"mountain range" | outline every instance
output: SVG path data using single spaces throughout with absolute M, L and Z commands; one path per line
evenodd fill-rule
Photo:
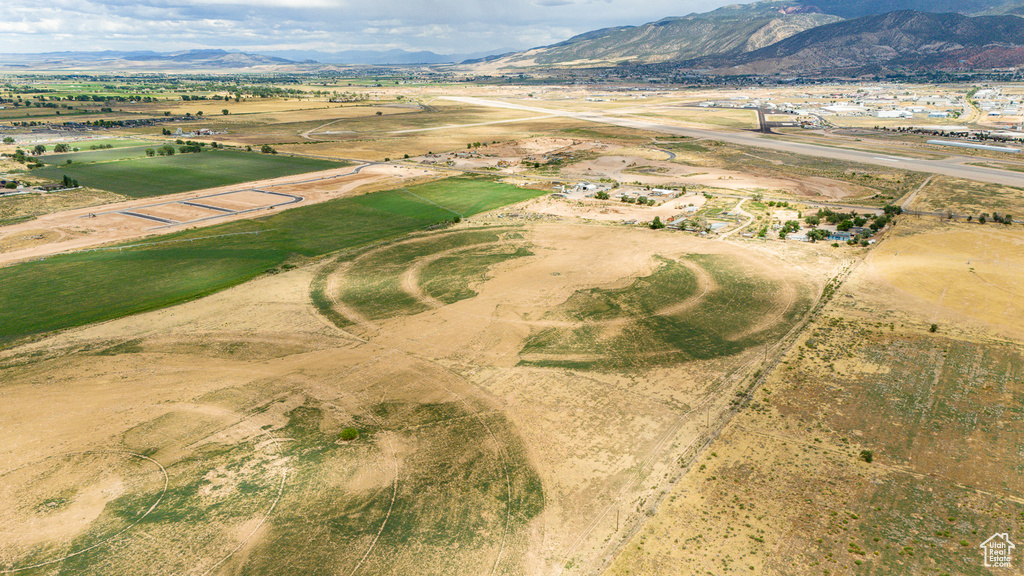
M 440 55 L 432 52 L 408 52 L 403 50 L 326 52 L 306 50 L 266 51 L 257 54 L 206 48 L 164 54 L 151 51 L 57 52 L 38 54 L 0 54 L 0 69 L 193 71 L 244 70 L 259 72 L 295 72 L 328 70 L 350 65 L 443 65 L 458 62 L 461 70 L 489 74 L 532 70 L 629 66 L 649 67 L 653 70 L 694 70 L 726 75 L 770 74 L 853 75 L 871 70 L 906 71 L 1024 67 L 1024 0 L 764 0 L 757 2 L 727 6 L 705 13 L 666 18 L 638 26 L 622 26 L 591 31 L 552 45 L 519 52 Z
M 905 10 L 837 22 L 807 30 L 760 49 L 739 54 L 709 56 L 682 62 L 680 67 L 717 70 L 748 74 L 790 73 L 795 72 L 816 73 L 876 66 L 902 70 L 983 69 L 1024 65 L 1024 19 L 1016 16 L 990 16 L 970 17 L 953 13 L 939 14 Z
M 447 64 L 484 56 L 491 53 L 443 55 L 427 51 L 412 52 L 401 50 L 376 51 L 362 50 L 331 52 L 292 50 L 251 53 L 213 49 L 196 49 L 169 53 L 142 51 L 54 52 L 28 54 L 0 54 L 0 69 L 29 68 L 51 70 L 130 70 L 134 69 L 157 70 L 236 70 L 253 69 L 265 71 L 309 71 L 333 66 L 360 65 L 380 65 Z
M 768 0 L 749 4 L 731 5 L 706 13 L 664 19 L 639 26 L 612 27 L 585 33 L 556 44 L 465 63 L 493 70 L 511 70 L 527 68 L 568 68 L 640 65 L 710 71 L 721 74 L 819 73 L 839 70 L 854 71 L 869 67 L 908 70 L 967 68 L 973 69 L 1024 66 L 1024 17 L 1024 0 L 807 0 L 801 3 L 788 0 Z

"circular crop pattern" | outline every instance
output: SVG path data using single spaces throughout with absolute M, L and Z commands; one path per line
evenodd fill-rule
M 89 451 L 56 456 L 0 475 L 0 573 L 15 573 L 60 563 L 105 545 L 132 529 L 158 507 L 167 491 L 169 477 L 162 465 L 145 455 L 119 451 Z M 147 493 L 156 495 L 145 502 L 132 496 Z
M 511 323 L 526 329 L 518 354 L 521 365 L 584 367 L 588 365 L 619 367 L 669 363 L 731 355 L 785 333 L 810 305 L 812 295 L 775 269 L 735 250 L 688 252 L 670 244 L 653 248 L 629 243 L 602 245 L 575 244 L 545 237 L 535 229 L 473 229 L 417 238 L 369 251 L 335 269 L 323 284 L 334 313 L 350 324 L 373 332 L 381 329 L 379 324 L 438 310 L 449 321 L 476 331 L 483 325 L 506 331 Z M 622 232 L 601 230 L 611 239 Z M 458 333 L 445 336 L 457 340 Z

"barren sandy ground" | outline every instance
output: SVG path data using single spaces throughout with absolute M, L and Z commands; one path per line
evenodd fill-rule
M 1009 261 L 1020 262 L 1021 232 L 1001 227 L 942 223 L 903 217 L 859 266 L 754 396 L 750 406 L 736 416 L 670 493 L 656 515 L 629 539 L 607 574 L 851 574 L 986 573 L 978 547 L 999 524 L 1020 531 L 1024 500 L 1020 496 L 1019 455 L 1005 452 L 1002 446 L 1019 445 L 1021 428 L 1017 418 L 1004 416 L 1020 390 L 1020 311 L 1014 303 L 1022 277 Z M 866 462 L 862 450 L 872 451 L 872 461 Z
M 302 196 L 305 200 L 290 207 L 313 204 L 353 194 L 359 187 L 371 184 L 396 183 L 412 178 L 421 178 L 430 174 L 422 169 L 379 164 L 366 167 L 357 174 L 345 175 L 353 171 L 351 167 L 184 193 L 136 200 L 45 215 L 34 220 L 0 229 L 0 265 L 159 234 L 163 234 L 186 228 L 197 228 L 266 214 L 262 212 L 223 216 L 196 223 L 167 226 L 153 221 L 111 212 L 127 210 L 171 218 L 169 219 L 214 216 L 216 212 L 200 211 L 179 204 L 145 209 L 139 208 L 167 202 L 188 200 L 240 210 L 280 203 L 284 198 L 244 192 L 255 188 Z M 195 199 L 203 196 L 232 191 L 242 192 L 213 199 Z
M 1018 228 L 972 224 L 950 225 L 923 219 L 907 218 L 867 258 L 865 273 L 875 274 L 882 282 L 879 287 L 889 287 L 891 292 L 883 297 L 902 302 L 900 308 L 909 308 L 931 322 L 972 324 L 983 332 L 991 331 L 1016 338 L 1024 338 L 1022 299 L 1024 295 L 1024 276 L 1019 268 L 1024 255 L 1024 236 Z
M 507 417 L 543 483 L 544 506 L 525 533 L 509 532 L 503 559 L 499 548 L 481 548 L 483 566 L 496 560 L 530 574 L 582 573 L 599 564 L 611 545 L 644 517 L 645 506 L 675 481 L 679 469 L 676 459 L 700 436 L 703 419 L 726 409 L 732 394 L 710 394 L 716 386 L 731 386 L 730 373 L 760 355 L 756 349 L 740 356 L 630 374 L 516 367 L 525 338 L 543 324 L 542 314 L 584 287 L 621 287 L 654 270 L 656 254 L 671 258 L 691 253 L 719 253 L 737 256 L 773 279 L 783 267 L 789 276 L 818 283 L 835 262 L 799 246 L 736 245 L 644 230 L 558 223 L 529 225 L 524 240 L 536 255 L 495 266 L 472 298 L 409 317 L 392 318 L 343 332 L 320 316 L 309 303 L 309 285 L 316 271 L 313 266 L 259 279 L 192 303 L 71 331 L 0 353 L 5 372 L 0 419 L 5 424 L 0 449 L 0 475 L 74 452 L 119 447 L 129 430 L 167 414 L 212 424 L 194 439 L 171 442 L 151 456 L 168 467 L 191 456 L 205 442 L 231 446 L 277 433 L 286 420 L 283 414 L 310 398 L 332 409 L 342 421 L 384 400 L 423 403 L 464 401 Z M 261 493 L 261 505 L 236 523 L 220 527 L 198 524 L 198 532 L 214 534 L 206 544 L 179 538 L 168 548 L 196 566 L 210 567 L 215 560 L 231 557 L 225 565 L 238 567 L 267 535 L 260 523 L 272 498 Z M 350 489 L 387 486 L 396 478 L 388 470 L 409 466 L 414 454 L 380 436 L 382 460 L 372 461 L 346 484 Z M 281 406 L 263 414 L 248 414 L 203 398 L 260 385 L 283 395 Z M 88 523 L 88 489 L 73 505 L 86 516 L 43 534 L 59 551 Z M 0 515 L 0 534 L 13 529 L 33 513 L 22 506 L 18 515 Z M 372 542 L 360 543 L 371 561 L 408 550 L 374 550 Z M 28 543 L 8 541 L 0 551 L 15 557 Z M 147 538 L 140 532 L 125 532 L 125 550 Z M 280 462 L 267 469 L 287 475 L 294 463 Z M 97 353 L 126 340 L 131 345 L 123 352 Z M 284 499 L 299 486 L 283 483 Z M 416 573 L 421 567 L 403 564 L 402 573 Z M 275 451 L 269 446 L 264 457 L 273 462 Z M 155 477 L 145 476 L 136 481 L 152 485 Z M 226 470 L 221 481 L 237 483 Z M 774 250 L 787 251 L 786 265 Z M 117 495 L 108 490 L 102 503 Z
M 635 220 L 641 223 L 652 221 L 657 215 L 663 222 L 669 222 L 669 219 L 680 215 L 685 207 L 692 205 L 698 209 L 706 203 L 706 198 L 702 195 L 691 194 L 668 200 L 662 204 L 652 207 L 643 207 L 614 200 L 601 201 L 588 199 L 580 201 L 545 197 L 532 201 L 528 206 L 531 211 L 558 216 L 617 222 Z
M 830 269 L 830 260 L 797 247 L 784 265 L 771 250 L 701 240 L 690 236 L 651 233 L 643 230 L 560 223 L 533 225 L 525 237 L 535 257 L 508 261 L 492 269 L 491 279 L 473 287 L 478 296 L 413 316 L 368 322 L 359 327 L 365 336 L 388 347 L 431 358 L 466 375 L 517 424 L 545 486 L 546 509 L 542 518 L 536 573 L 572 573 L 582 573 L 596 565 L 612 541 L 625 530 L 643 517 L 641 501 L 649 501 L 673 482 L 678 468 L 673 459 L 700 437 L 702 421 L 727 408 L 730 395 L 709 395 L 737 366 L 759 356 L 757 351 L 732 359 L 688 363 L 685 368 L 660 369 L 629 375 L 567 370 L 551 370 L 517 366 L 525 339 L 535 330 L 553 326 L 543 313 L 584 287 L 620 288 L 655 269 L 654 254 L 670 258 L 692 253 L 718 253 L 739 256 L 767 276 L 778 279 L 780 265 L 794 279 Z M 622 329 L 611 321 L 604 330 Z
M 677 161 L 655 160 L 643 156 L 629 155 L 606 155 L 596 159 L 578 163 L 561 170 L 566 177 L 595 180 L 602 178 L 611 178 L 624 183 L 639 182 L 643 185 L 656 186 L 679 185 L 701 185 L 707 187 L 741 191 L 770 190 L 780 190 L 801 196 L 839 199 L 857 195 L 857 191 L 848 185 L 824 178 L 790 179 L 758 176 L 723 169 L 686 165 Z

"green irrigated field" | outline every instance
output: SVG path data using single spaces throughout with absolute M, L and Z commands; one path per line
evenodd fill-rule
M 142 158 L 146 157 L 145 150 L 154 146 L 146 145 L 139 146 L 136 141 L 134 146 L 124 146 L 100 150 L 89 150 L 83 149 L 82 151 L 40 156 L 39 160 L 48 165 L 65 165 L 69 159 L 73 163 L 88 164 Z
M 346 270 L 342 278 L 343 286 L 338 296 L 344 303 L 361 316 L 373 320 L 419 313 L 431 308 L 428 297 L 447 304 L 476 295 L 469 287 L 470 283 L 484 279 L 488 267 L 499 262 L 530 254 L 525 248 L 497 245 L 508 236 L 508 229 L 485 229 L 429 236 L 377 250 L 356 258 Z M 415 271 L 416 263 L 422 263 L 422 270 L 409 279 L 423 294 L 411 293 L 403 281 L 406 274 Z
M 475 283 L 483 281 L 491 267 L 507 260 L 533 255 L 528 248 L 522 247 L 505 249 L 485 247 L 454 255 L 438 258 L 424 267 L 420 275 L 420 282 L 423 289 L 429 296 L 445 304 L 451 304 L 461 300 L 471 298 L 477 294 L 471 287 Z
M 547 315 L 549 319 L 575 321 L 578 326 L 545 328 L 536 333 L 527 341 L 522 353 L 522 365 L 587 368 L 621 368 L 659 365 L 734 355 L 751 346 L 774 340 L 786 333 L 809 308 L 811 299 L 806 289 L 788 289 L 785 283 L 751 271 L 745 263 L 733 257 L 721 255 L 690 255 L 687 259 L 693 267 L 666 258 L 652 275 L 637 279 L 628 287 L 616 290 L 594 289 L 580 291 Z M 702 281 L 694 269 L 707 277 Z
M 237 222 L 154 238 L 152 242 L 176 241 L 120 250 L 109 250 L 65 255 L 0 269 L 0 343 L 31 335 L 110 319 L 190 300 L 246 281 L 291 259 L 314 258 L 336 251 L 396 237 L 450 219 L 455 211 L 467 216 L 537 196 L 540 192 L 480 179 L 457 178 L 294 209 L 264 218 Z
M 85 153 L 100 159 L 91 163 L 79 163 L 83 153 L 69 154 L 63 159 L 73 159 L 72 165 L 49 166 L 36 170 L 32 174 L 58 181 L 66 175 L 76 180 L 83 186 L 105 190 L 134 198 L 157 196 L 200 189 L 212 188 L 256 180 L 260 180 L 343 167 L 348 163 L 334 161 L 223 150 L 165 156 L 145 157 L 144 147 Z

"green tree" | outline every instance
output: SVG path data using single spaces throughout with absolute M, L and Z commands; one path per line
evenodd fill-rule
M 837 229 L 840 231 L 846 231 L 850 230 L 853 226 L 853 221 L 846 219 L 837 224 Z
M 63 143 L 59 143 L 54 146 L 53 151 L 56 153 L 65 153 L 69 151 L 69 148 L 67 144 Z
M 599 200 L 609 200 L 610 198 L 609 194 L 605 191 L 600 191 L 595 194 L 595 198 Z
M 870 450 L 862 450 L 860 453 L 860 458 L 867 463 L 871 463 L 873 460 L 873 452 Z
M 3 143 L 9 145 L 14 143 L 15 141 L 13 137 L 8 136 L 3 138 Z
M 229 110 L 227 109 L 222 109 L 222 114 L 225 115 L 229 115 Z
M 265 154 L 276 154 L 277 152 L 275 149 L 268 144 L 264 144 L 263 146 L 262 144 L 260 151 Z
M 655 230 L 665 228 L 666 225 L 662 222 L 659 216 L 655 216 L 653 220 L 650 225 L 650 228 Z
M 46 152 L 46 148 L 45 145 L 39 144 L 34 147 L 32 151 L 33 155 L 40 155 Z

